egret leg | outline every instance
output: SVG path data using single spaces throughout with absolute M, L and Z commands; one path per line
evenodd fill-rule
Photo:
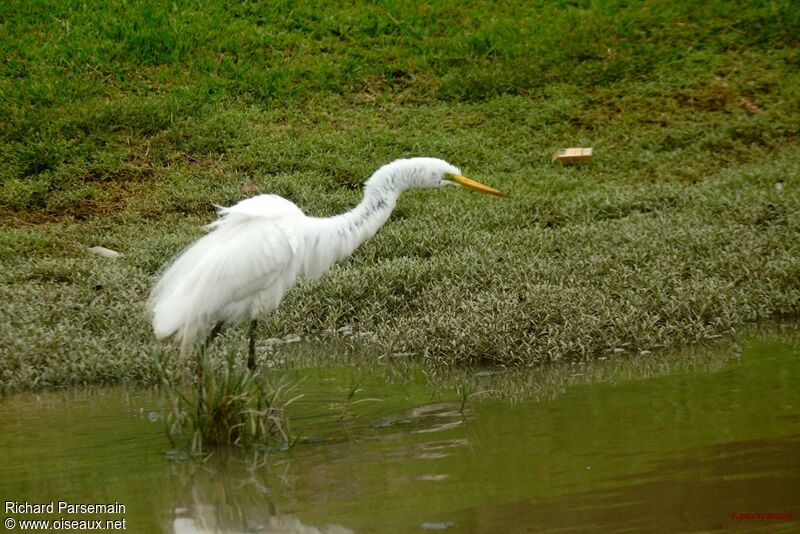
M 224 321 L 219 321 L 214 326 L 209 333 L 205 340 L 200 346 L 197 352 L 197 382 L 199 394 L 201 398 L 203 393 L 202 389 L 203 373 L 204 359 L 210 345 L 216 337 L 218 337 L 222 330 L 224 325 Z
M 203 351 L 207 350 L 211 343 L 218 337 L 222 330 L 224 325 L 224 321 L 218 321 L 214 326 L 209 333 L 209 334 L 203 344 Z
M 249 350 L 247 364 L 249 370 L 254 370 L 256 365 L 255 358 L 256 335 L 257 325 L 257 320 L 253 319 L 250 324 L 249 337 Z

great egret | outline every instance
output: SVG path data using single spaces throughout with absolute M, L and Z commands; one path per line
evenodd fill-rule
M 437 188 L 447 185 L 459 185 L 494 195 L 503 195 L 498 190 L 463 177 L 459 169 L 440 159 L 422 157 L 397 160 L 381 167 L 366 181 L 362 201 L 349 212 L 329 218 L 307 217 L 295 204 L 278 196 L 266 194 L 248 198 L 231 207 L 219 208 L 219 219 L 206 226 L 209 232 L 181 254 L 166 271 L 153 289 L 149 301 L 155 335 L 160 339 L 174 337 L 184 352 L 210 324 L 215 324 L 206 338 L 206 345 L 219 333 L 223 325 L 235 325 L 250 319 L 248 368 L 255 368 L 255 343 L 257 316 L 273 312 L 299 276 L 312 280 L 320 278 L 334 263 L 347 257 L 362 243 L 374 235 L 389 217 L 401 192 L 413 188 Z

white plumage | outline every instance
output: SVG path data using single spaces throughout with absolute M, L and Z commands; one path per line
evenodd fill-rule
M 433 188 L 445 185 L 461 185 L 499 196 L 499 191 L 462 177 L 459 169 L 442 160 L 431 158 L 414 158 L 395 161 L 382 167 L 366 182 L 362 201 L 352 210 L 344 214 L 328 218 L 307 217 L 294 203 L 275 195 L 260 195 L 244 200 L 233 206 L 219 209 L 219 218 L 207 226 L 209 232 L 186 250 L 173 262 L 153 289 L 149 301 L 155 335 L 160 339 L 173 337 L 185 351 L 212 323 L 235 325 L 275 310 L 297 278 L 316 279 L 323 275 L 334 263 L 348 256 L 362 243 L 371 237 L 388 219 L 401 192 L 411 188 Z M 251 339 L 251 366 L 253 361 L 254 340 Z

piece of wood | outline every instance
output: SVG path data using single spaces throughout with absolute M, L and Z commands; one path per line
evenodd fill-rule
M 552 158 L 552 163 L 573 164 L 586 163 L 592 161 L 593 155 L 593 150 L 591 147 L 581 148 L 577 147 L 575 148 L 569 148 L 560 150 L 555 153 Z

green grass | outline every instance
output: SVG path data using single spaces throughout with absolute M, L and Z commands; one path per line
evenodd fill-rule
M 303 395 L 288 398 L 294 386 L 285 383 L 271 384 L 262 375 L 243 366 L 236 365 L 236 355 L 234 351 L 229 352 L 223 363 L 215 366 L 215 361 L 205 349 L 197 354 L 194 384 L 186 382 L 186 372 L 175 372 L 175 367 L 168 363 L 159 363 L 162 390 L 167 404 L 166 430 L 167 436 L 173 447 L 200 457 L 211 450 L 233 446 L 244 448 L 256 446 L 288 449 L 293 443 L 285 408 Z
M 0 292 L 0 380 L 4 391 L 84 383 L 158 382 L 157 358 L 178 353 L 152 340 L 143 303 L 162 265 L 201 234 L 200 226 L 214 219 L 213 206 L 246 198 L 245 184 L 288 197 L 311 215 L 331 215 L 357 203 L 361 182 L 382 163 L 412 155 L 438 156 L 456 164 L 468 176 L 510 192 L 511 198 L 497 199 L 455 190 L 406 193 L 386 228 L 317 285 L 297 287 L 263 329 L 262 336 L 312 333 L 347 326 L 377 338 L 378 354 L 401 354 L 434 365 L 492 362 L 511 365 L 594 357 L 617 348 L 645 350 L 696 342 L 764 317 L 800 310 L 800 149 L 800 13 L 788 2 L 643 2 L 439 3 L 429 6 L 388 3 L 329 6 L 299 3 L 158 2 L 5 2 L 0 9 Z M 594 146 L 597 161 L 587 167 L 559 167 L 549 164 L 551 152 L 567 146 Z M 126 254 L 115 263 L 85 254 L 85 247 L 103 245 Z

